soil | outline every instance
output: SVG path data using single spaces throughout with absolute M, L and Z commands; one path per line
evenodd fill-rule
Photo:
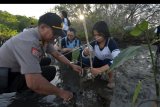
M 127 61 L 122 65 L 114 70 L 114 74 L 115 74 L 114 78 L 116 85 L 114 89 L 112 90 L 106 87 L 107 85 L 108 80 L 103 80 L 99 78 L 98 77 L 93 80 L 91 79 L 85 80 L 78 74 L 68 67 L 59 63 L 55 62 L 57 66 L 56 66 L 58 71 L 57 72 L 56 77 L 51 83 L 61 88 L 72 91 L 74 94 L 74 98 L 69 102 L 63 102 L 63 100 L 58 97 L 54 95 L 43 96 L 35 93 L 31 91 L 26 91 L 22 93 L 5 93 L 0 95 L 0 107 L 131 107 L 132 100 L 135 88 L 139 80 L 143 81 L 142 82 L 142 88 L 136 102 L 135 107 L 138 107 L 139 104 L 142 103 L 140 106 L 139 107 L 157 107 L 152 105 L 156 102 L 152 101 L 148 101 L 144 103 L 143 104 L 142 102 L 146 100 L 152 100 L 156 98 L 156 94 L 154 82 L 152 69 L 151 60 L 148 48 L 142 48 L 138 53 L 137 55 Z M 129 46 L 131 46 L 126 44 L 130 41 L 121 42 L 119 40 L 120 48 L 125 48 Z M 152 49 L 155 55 L 155 53 L 156 47 L 152 45 Z M 133 42 L 134 45 L 139 45 L 143 43 L 139 43 Z M 159 83 L 159 72 L 157 77 Z M 160 70 L 160 66 L 158 66 L 159 68 Z

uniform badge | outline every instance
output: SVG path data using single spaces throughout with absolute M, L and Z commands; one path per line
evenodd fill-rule
M 40 54 L 37 48 L 32 47 L 31 52 L 33 55 L 39 57 L 40 55 Z

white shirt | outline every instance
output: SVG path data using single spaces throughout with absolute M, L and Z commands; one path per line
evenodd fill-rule
M 63 27 L 62 29 L 68 31 L 69 27 L 68 25 L 68 21 L 67 18 L 64 18 Z

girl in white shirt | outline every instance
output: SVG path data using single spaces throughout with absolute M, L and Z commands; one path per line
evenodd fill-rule
M 67 30 L 68 31 L 70 25 L 71 25 L 70 21 L 67 16 L 67 12 L 65 11 L 61 11 L 61 16 L 63 24 L 63 28 L 62 28 L 65 33 L 63 36 L 64 38 L 67 34 Z
M 90 47 L 93 53 L 94 53 L 93 60 L 93 68 L 91 68 L 91 73 L 96 76 L 100 75 L 101 77 L 102 72 L 104 72 L 108 70 L 110 66 L 113 62 L 113 60 L 120 52 L 120 51 L 115 40 L 110 37 L 109 29 L 108 28 L 107 24 L 103 21 L 98 21 L 94 26 L 92 30 L 93 35 L 95 39 L 95 41 L 90 44 Z M 86 65 L 90 66 L 89 60 L 87 56 L 89 55 L 89 49 L 86 47 L 82 52 L 82 60 L 83 64 L 87 67 Z M 108 73 L 109 78 L 109 82 L 107 86 L 110 88 L 114 88 L 114 84 L 115 85 L 113 81 L 113 73 L 111 72 Z

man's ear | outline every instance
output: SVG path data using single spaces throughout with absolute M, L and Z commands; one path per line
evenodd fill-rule
M 39 24 L 40 29 L 44 29 L 47 28 L 45 24 L 41 24 L 40 26 Z
M 39 27 L 39 31 L 42 36 L 43 34 L 47 29 L 47 25 L 43 24 L 40 24 Z

